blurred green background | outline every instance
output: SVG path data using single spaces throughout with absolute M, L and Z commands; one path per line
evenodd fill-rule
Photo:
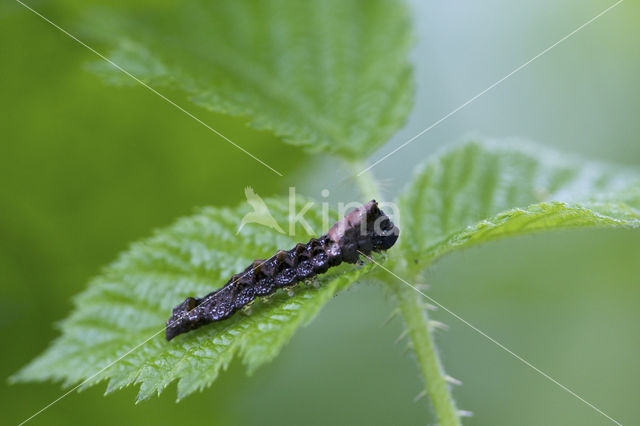
M 312 158 L 268 135 L 247 129 L 237 121 L 192 107 L 178 94 L 170 94 L 198 116 L 287 175 L 281 179 L 142 87 L 110 88 L 85 69 L 93 54 L 13 1 L 0 4 L 0 323 L 3 341 L 0 369 L 4 379 L 40 353 L 57 334 L 53 324 L 70 313 L 72 296 L 82 290 L 88 280 L 132 242 L 200 205 L 231 205 L 243 201 L 243 187 L 252 185 L 260 195 L 285 194 L 289 185 L 314 198 L 341 178 L 326 158 Z M 428 274 L 432 296 L 624 424 L 640 424 L 637 400 L 640 342 L 640 238 L 637 232 L 581 231 L 522 237 L 458 253 L 437 264 Z M 362 282 L 332 301 L 309 327 L 299 332 L 276 360 L 248 378 L 237 362 L 208 390 L 176 404 L 173 387 L 158 398 L 134 406 L 135 388 L 103 397 L 104 385 L 70 395 L 33 420 L 32 424 L 190 424 L 202 420 L 215 424 L 424 424 L 432 420 L 426 400 L 412 401 L 422 388 L 417 369 L 402 343 L 393 344 L 402 329 L 398 320 L 383 326 L 394 305 L 382 287 Z M 459 141 L 469 134 L 491 137 L 520 137 L 596 159 L 640 167 L 640 119 L 640 44 L 640 4 L 627 1 L 374 169 L 385 185 L 385 194 L 391 199 L 410 177 L 410 168 L 445 144 Z M 415 108 L 407 124 L 374 158 L 380 157 L 594 16 L 614 2 L 588 0 L 521 2 L 414 2 L 413 7 L 417 38 L 413 58 L 418 89 Z M 609 421 L 444 312 L 433 315 L 451 327 L 437 337 L 447 372 L 465 383 L 453 391 L 460 407 L 475 413 L 468 425 L 608 425 Z M 7 385 L 3 379 L 0 389 L 3 422 L 18 423 L 62 394 L 59 384 Z M 74 29 L 76 12 L 72 3 L 29 2 L 61 26 Z M 354 196 L 347 187 L 332 190 L 332 200 L 345 200 Z

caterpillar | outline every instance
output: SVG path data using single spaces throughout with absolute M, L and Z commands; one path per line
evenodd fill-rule
M 170 340 L 179 335 L 213 322 L 220 321 L 228 318 L 258 297 L 270 295 L 282 288 L 291 287 L 302 281 L 326 272 L 330 268 L 345 262 L 352 264 L 358 262 L 361 254 L 367 255 L 389 249 L 394 245 L 399 235 L 399 230 L 378 206 L 377 201 L 373 200 L 363 206 L 352 211 L 332 226 L 327 234 L 312 239 L 306 244 L 299 243 L 289 251 L 280 250 L 273 256 L 265 260 L 256 260 L 241 273 L 235 275 L 221 288 L 201 298 L 189 297 L 173 309 L 172 314 L 166 324 L 166 339 Z

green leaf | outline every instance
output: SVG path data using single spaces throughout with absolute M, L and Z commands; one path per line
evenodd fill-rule
M 400 242 L 409 262 L 413 262 L 420 268 L 435 258 L 453 250 L 503 237 L 546 230 L 601 226 L 618 227 L 640 227 L 640 174 L 614 167 L 568 158 L 552 150 L 521 143 L 490 143 L 471 142 L 446 152 L 429 162 L 416 173 L 413 181 L 404 192 L 399 201 L 402 235 Z
M 187 92 L 195 103 L 213 111 L 245 117 L 252 127 L 271 131 L 291 144 L 301 146 L 309 151 L 331 153 L 351 160 L 364 158 L 387 140 L 404 121 L 412 105 L 413 81 L 407 57 L 412 40 L 409 13 L 404 3 L 393 0 L 251 1 L 219 0 L 214 2 L 199 0 L 141 8 L 132 3 L 125 10 L 108 17 L 103 10 L 87 23 L 87 32 L 113 47 L 110 57 L 121 66 L 155 87 L 178 87 Z M 129 78 L 105 61 L 91 66 L 111 82 L 132 83 Z
M 139 401 L 160 392 L 174 380 L 178 380 L 178 398 L 210 385 L 235 356 L 240 357 L 250 372 L 275 357 L 297 328 L 311 320 L 326 302 L 371 269 L 371 265 L 360 267 L 344 265 L 319 276 L 314 285 L 304 284 L 294 289 L 295 295 L 291 297 L 284 292 L 273 295 L 269 301 L 256 301 L 249 316 L 239 313 L 228 319 L 185 334 L 167 343 L 164 337 L 164 325 L 173 307 L 189 296 L 202 296 L 224 284 L 230 276 L 242 270 L 256 258 L 266 258 L 279 249 L 287 249 L 310 237 L 302 225 L 297 227 L 295 237 L 286 236 L 261 225 L 248 224 L 236 235 L 240 219 L 250 210 L 243 206 L 237 209 L 204 208 L 195 215 L 178 220 L 174 225 L 156 232 L 153 237 L 134 244 L 90 283 L 89 289 L 77 296 L 73 313 L 60 324 L 62 334 L 46 352 L 14 376 L 12 381 L 62 380 L 67 385 L 84 381 L 152 336 L 150 340 L 87 382 L 84 387 L 109 379 L 107 393 L 134 383 L 140 384 Z M 287 223 L 288 201 L 266 200 L 272 214 L 281 227 Z M 317 236 L 321 232 L 321 212 L 310 211 L 305 217 Z

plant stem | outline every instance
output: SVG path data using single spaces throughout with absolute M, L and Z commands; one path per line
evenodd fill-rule
M 360 174 L 363 169 L 367 168 L 365 164 L 361 162 L 352 162 L 352 168 L 355 172 L 354 178 L 359 189 L 363 197 L 365 197 L 366 201 L 374 199 L 381 201 L 379 191 L 378 184 L 370 170 L 365 171 L 364 173 Z
M 413 289 L 402 282 L 394 281 L 388 281 L 389 285 L 395 293 L 401 313 L 407 326 L 413 349 L 425 383 L 425 390 L 431 401 L 440 425 L 445 426 L 453 426 L 461 424 L 459 415 L 446 380 L 446 376 L 440 361 L 432 334 L 431 334 L 427 315 L 422 305 L 422 301 L 419 294 Z
M 446 375 L 441 364 L 429 325 L 428 317 L 422 306 L 421 296 L 414 289 L 395 279 L 384 280 L 396 296 L 399 308 L 406 324 L 414 352 L 425 383 L 425 390 L 431 401 L 436 415 L 441 426 L 457 426 L 461 425 L 460 417 L 446 380 Z M 358 175 L 356 173 L 355 180 L 363 196 L 367 199 L 375 199 L 381 201 L 378 191 L 378 185 L 370 170 Z M 361 163 L 352 163 L 352 169 L 358 173 L 366 167 Z M 402 271 L 398 271 L 402 277 Z

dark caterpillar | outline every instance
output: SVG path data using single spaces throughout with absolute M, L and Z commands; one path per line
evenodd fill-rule
M 355 209 L 331 227 L 328 233 L 318 238 L 313 238 L 306 244 L 297 244 L 293 249 L 286 251 L 281 250 L 268 259 L 255 261 L 241 273 L 235 275 L 221 288 L 199 299 L 190 297 L 174 309 L 166 327 L 166 339 L 170 340 L 176 336 L 210 323 L 228 318 L 257 297 L 269 295 L 282 288 L 293 286 L 301 281 L 326 272 L 330 267 L 337 266 L 343 262 L 356 263 L 361 253 L 366 255 L 391 248 L 398 238 L 399 230 L 379 208 L 377 201 L 373 200 L 360 208 Z

